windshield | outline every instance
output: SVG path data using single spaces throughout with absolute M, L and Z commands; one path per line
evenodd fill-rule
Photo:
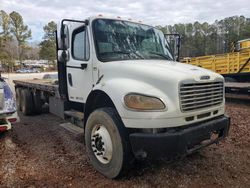
M 134 23 L 127 21 L 118 20 L 102 19 L 98 19 L 93 22 L 93 27 L 97 56 L 99 60 L 104 62 L 111 61 L 125 60 L 138 59 L 156 59 L 173 60 L 170 50 L 169 45 L 166 40 L 163 33 L 159 30 L 153 27 L 141 24 Z

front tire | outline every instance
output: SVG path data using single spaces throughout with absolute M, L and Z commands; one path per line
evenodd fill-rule
M 91 163 L 94 167 L 94 168 L 105 176 L 109 178 L 115 178 L 122 174 L 128 166 L 133 160 L 130 144 L 129 142 L 127 130 L 124 126 L 118 114 L 114 108 L 102 108 L 98 109 L 91 113 L 87 121 L 85 129 L 85 140 L 87 153 Z

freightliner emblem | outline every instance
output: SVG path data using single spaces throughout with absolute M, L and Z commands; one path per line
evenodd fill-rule
M 200 80 L 209 80 L 210 78 L 210 76 L 206 75 L 202 76 L 201 75 Z

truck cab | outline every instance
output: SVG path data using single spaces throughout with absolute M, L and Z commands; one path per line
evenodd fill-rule
M 177 51 L 172 48 L 163 32 L 154 27 L 135 21 L 98 16 L 89 18 L 83 21 L 64 19 L 58 27 L 57 34 L 58 71 L 60 96 L 68 102 L 70 109 L 84 113 L 84 118 L 83 122 L 86 148 L 91 164 L 100 172 L 107 177 L 112 178 L 118 177 L 124 170 L 129 167 L 134 158 L 162 158 L 189 154 L 211 144 L 218 142 L 228 134 L 229 126 L 229 119 L 225 114 L 224 78 L 218 74 L 202 68 L 177 62 L 179 46 L 177 42 Z

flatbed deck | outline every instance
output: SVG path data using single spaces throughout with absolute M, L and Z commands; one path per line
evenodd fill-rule
M 36 79 L 25 79 L 21 80 L 13 80 L 15 87 L 25 87 L 27 88 L 39 90 L 47 92 L 53 95 L 57 94 L 58 92 L 58 84 L 56 84 L 54 80 Z

